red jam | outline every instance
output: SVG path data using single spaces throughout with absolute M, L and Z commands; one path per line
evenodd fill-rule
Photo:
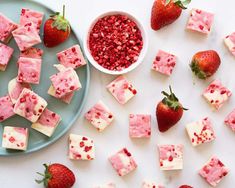
M 137 61 L 141 51 L 143 47 L 143 39 L 140 30 L 137 25 L 133 20 L 128 17 L 124 15 L 116 14 L 118 15 L 112 15 L 106 16 L 98 20 L 95 24 L 90 32 L 88 41 L 89 47 L 91 54 L 96 62 L 104 68 L 109 70 L 116 71 L 120 71 L 127 68 Z

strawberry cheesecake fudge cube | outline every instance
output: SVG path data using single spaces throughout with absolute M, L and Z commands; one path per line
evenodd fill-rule
M 98 103 L 97 103 L 85 114 L 85 118 L 99 131 L 103 131 L 106 127 L 110 125 L 114 119 L 114 115 L 113 114 L 109 109 L 102 101 L 98 101 Z
M 48 94 L 56 98 L 61 100 L 62 101 L 68 104 L 70 104 L 71 101 L 74 95 L 74 92 L 69 93 L 64 96 L 60 98 L 59 98 L 56 96 L 56 92 L 55 88 L 51 85 L 48 90 Z
M 6 68 L 11 58 L 14 51 L 14 49 L 10 47 L 0 43 L 0 71 L 5 71 Z
M 46 108 L 43 112 L 39 118 L 37 122 L 33 123 L 31 127 L 36 130 L 49 137 L 51 137 L 58 125 L 61 120 L 61 117 L 57 114 L 53 112 Z
M 232 94 L 232 92 L 222 85 L 221 81 L 219 80 L 214 80 L 206 89 L 203 94 L 203 96 L 211 105 L 213 107 L 217 110 L 221 108 L 224 104 L 230 97 Z
M 37 30 L 32 22 L 26 24 L 22 26 L 21 26 L 12 32 L 12 34 L 20 50 L 20 51 L 24 51 L 33 46 L 37 44 L 41 43 L 41 40 Z
M 108 91 L 111 93 L 120 104 L 124 104 L 126 103 L 137 94 L 137 92 L 135 88 L 133 86 L 125 77 L 121 75 L 109 84 L 107 86 Z
M 14 105 L 11 100 L 9 96 L 10 95 L 5 95 L 7 96 L 0 97 L 0 122 L 1 122 L 11 117 L 15 114 L 13 110 L 14 109 Z
M 5 42 L 3 43 L 8 43 L 12 36 L 12 31 L 13 31 L 19 26 L 1 13 L 0 14 L 0 41 Z
M 42 60 L 40 59 L 30 58 L 20 57 L 17 63 L 19 67 L 18 66 L 18 71 L 17 82 L 24 83 L 26 83 L 39 84 L 40 80 L 41 68 Z
M 69 159 L 76 160 L 93 160 L 95 157 L 95 148 L 94 143 L 92 139 L 86 136 L 71 134 L 70 133 L 69 140 Z
M 233 131 L 235 132 L 235 109 L 230 113 L 228 114 L 224 121 L 225 124 L 229 126 L 232 130 Z
M 169 76 L 171 75 L 174 68 L 176 64 L 177 57 L 176 56 L 161 50 L 159 50 L 155 59 L 152 66 L 152 69 L 156 71 L 166 75 Z
M 213 156 L 203 167 L 199 172 L 199 173 L 211 186 L 216 187 L 219 182 L 228 174 L 229 170 L 224 165 L 217 157 Z
M 2 143 L 2 147 L 8 149 L 21 150 L 25 151 L 27 149 L 28 141 L 28 136 L 29 132 L 27 128 L 17 127 L 5 126 L 3 132 Z
M 116 188 L 116 185 L 113 183 L 109 183 L 107 184 L 93 187 L 96 188 Z
M 66 67 L 70 67 L 74 69 L 75 69 L 82 66 L 86 64 L 86 62 L 82 53 L 79 45 L 75 45 L 71 47 L 58 53 L 57 52 L 57 57 L 59 61 L 62 65 Z
M 179 170 L 183 169 L 183 145 L 161 145 L 159 146 L 158 147 L 159 151 L 159 155 L 160 169 L 163 170 Z
M 226 36 L 224 40 L 224 42 L 227 47 L 234 57 L 235 55 L 235 32 L 234 32 L 231 34 Z
M 142 188 L 165 188 L 165 187 L 161 185 L 157 185 L 156 183 L 150 181 L 146 181 L 146 179 L 142 184 Z
M 151 115 L 137 114 L 130 114 L 129 117 L 129 136 L 133 138 L 149 138 L 151 135 Z
M 118 174 L 120 176 L 124 176 L 128 174 L 132 171 L 136 169 L 137 167 L 137 165 L 134 159 L 129 151 L 125 148 L 123 148 L 123 149 L 119 151 L 115 154 L 109 158 L 109 160 L 111 163 L 111 164 Z
M 33 23 L 33 24 L 35 28 L 39 33 L 40 29 L 40 25 L 41 26 L 44 14 L 41 12 L 40 12 L 26 8 L 24 8 L 21 10 L 20 21 L 20 25 L 23 26 L 29 23 Z
M 209 118 L 207 117 L 203 119 L 203 120 L 191 123 L 187 125 L 186 124 L 186 129 L 190 139 L 193 146 L 197 146 L 201 144 L 213 141 L 216 137 L 213 128 L 212 124 Z
M 21 57 L 36 59 L 42 59 L 43 52 L 44 51 L 38 48 L 37 48 L 32 47 L 28 49 L 24 51 L 23 50 L 20 54 L 20 58 Z
M 35 122 L 36 122 L 43 112 L 47 105 L 47 102 L 41 97 L 32 91 L 26 88 L 24 88 L 17 101 L 14 107 L 14 112 L 19 115 L 25 118 L 34 123 Z
M 188 22 L 186 27 L 189 31 L 190 30 L 198 32 L 205 34 L 209 34 L 211 30 L 212 25 L 214 18 L 214 14 L 201 10 L 197 9 L 193 8 L 195 9 L 192 9 Z

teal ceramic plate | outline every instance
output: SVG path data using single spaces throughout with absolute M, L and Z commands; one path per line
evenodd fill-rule
M 90 76 L 89 69 L 88 65 L 82 67 L 77 70 L 82 86 L 83 86 L 81 90 L 77 91 L 70 105 L 68 105 L 48 95 L 47 91 L 50 85 L 49 76 L 57 72 L 53 65 L 59 63 L 56 57 L 56 53 L 73 45 L 74 44 L 78 44 L 79 42 L 78 38 L 74 32 L 72 32 L 70 38 L 66 42 L 59 46 L 54 48 L 48 49 L 42 44 L 35 46 L 44 50 L 44 54 L 43 59 L 41 77 L 40 84 L 32 86 L 34 91 L 47 100 L 49 109 L 61 115 L 62 120 L 51 138 L 49 138 L 40 133 L 30 128 L 30 127 L 31 123 L 23 118 L 16 115 L 13 117 L 1 123 L 0 124 L 0 142 L 1 144 L 3 128 L 5 126 L 15 126 L 28 127 L 30 129 L 28 150 L 24 152 L 11 150 L 6 150 L 0 146 L 0 156 L 6 156 L 24 154 L 33 152 L 43 148 L 51 144 L 57 140 L 66 133 L 73 124 L 78 117 L 84 105 L 88 90 Z M 0 0 L 0 11 L 15 22 L 19 23 L 20 14 L 22 8 L 28 8 L 43 12 L 45 13 L 44 19 L 50 17 L 48 16 L 54 12 L 46 7 L 40 4 L 30 1 L 8 0 Z M 0 72 L 0 96 L 7 94 L 7 90 L 8 82 L 17 75 L 17 70 L 16 63 L 19 55 L 19 51 L 14 39 L 11 39 L 9 46 L 13 47 L 15 50 L 14 54 L 5 72 Z M 41 37 L 42 35 L 42 26 L 41 28 Z

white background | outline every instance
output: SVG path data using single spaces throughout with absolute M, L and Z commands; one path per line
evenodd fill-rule
M 222 43 L 222 38 L 235 30 L 235 21 L 234 0 L 223 1 L 219 0 L 196 0 L 191 3 L 188 10 L 184 11 L 177 22 L 157 32 L 150 30 L 150 13 L 153 0 L 45 0 L 37 0 L 54 9 L 61 10 L 62 4 L 66 4 L 67 16 L 76 32 L 82 38 L 90 22 L 98 14 L 111 10 L 123 10 L 135 15 L 146 27 L 149 37 L 149 51 L 142 65 L 132 72 L 126 75 L 138 90 L 138 95 L 125 106 L 119 105 L 104 87 L 115 77 L 105 75 L 92 68 L 90 89 L 87 103 L 80 117 L 69 132 L 54 144 L 44 149 L 29 155 L 4 158 L 0 158 L 0 188 L 32 188 L 42 187 L 35 184 L 34 180 L 37 176 L 35 171 L 43 171 L 42 163 L 58 162 L 65 164 L 73 170 L 77 179 L 75 188 L 87 188 L 108 182 L 115 182 L 118 188 L 139 188 L 144 178 L 166 185 L 170 188 L 176 188 L 182 184 L 188 184 L 198 188 L 206 188 L 210 186 L 198 175 L 198 171 L 207 160 L 213 155 L 218 156 L 230 170 L 229 175 L 219 184 L 218 188 L 233 188 L 235 184 L 235 174 L 234 161 L 235 151 L 234 147 L 235 139 L 234 133 L 223 124 L 223 119 L 235 106 L 235 100 L 234 96 L 222 109 L 214 113 L 201 96 L 202 90 L 215 78 L 219 78 L 230 90 L 235 91 L 234 76 L 235 64 L 234 59 Z M 179 124 L 166 133 L 162 134 L 157 131 L 155 116 L 155 105 L 162 97 L 160 93 L 162 89 L 166 90 L 170 83 L 175 92 L 181 100 L 185 107 L 190 109 L 183 117 Z M 221 67 L 214 77 L 206 81 L 201 81 L 192 76 L 188 64 L 193 54 L 198 50 L 214 49 L 218 51 L 222 59 Z M 183 171 L 167 172 L 159 171 L 158 163 L 157 144 L 175 144 L 181 143 L 185 145 L 184 156 L 184 167 Z M 212 119 L 218 138 L 212 143 L 193 148 L 185 132 L 185 124 L 208 116 Z M 92 161 L 71 161 L 67 158 L 68 138 L 69 133 L 84 134 L 94 139 L 96 146 L 96 159 Z M 102 133 L 99 133 L 83 119 L 83 115 L 99 99 L 103 100 L 111 109 L 115 115 L 115 122 Z M 185 25 L 192 7 L 200 8 L 215 13 L 215 19 L 211 34 L 207 37 L 185 31 Z M 150 113 L 152 117 L 152 137 L 148 140 L 131 140 L 128 136 L 128 113 Z M 116 173 L 112 168 L 107 159 L 112 154 L 125 146 L 130 150 L 138 164 L 138 169 L 134 172 L 125 177 L 118 177 Z M 152 62 L 158 49 L 162 49 L 173 53 L 179 57 L 177 64 L 172 76 L 168 78 L 150 70 Z

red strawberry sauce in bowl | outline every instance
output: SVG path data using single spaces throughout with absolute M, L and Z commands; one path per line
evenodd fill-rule
M 84 47 L 86 55 L 91 63 L 94 67 L 102 72 L 109 74 L 115 75 L 122 74 L 126 73 L 134 69 L 142 62 L 145 55 L 147 51 L 147 39 L 146 32 L 144 28 L 136 18 L 127 13 L 119 11 L 113 11 L 101 15 L 96 18 L 92 23 L 85 37 L 84 43 Z

